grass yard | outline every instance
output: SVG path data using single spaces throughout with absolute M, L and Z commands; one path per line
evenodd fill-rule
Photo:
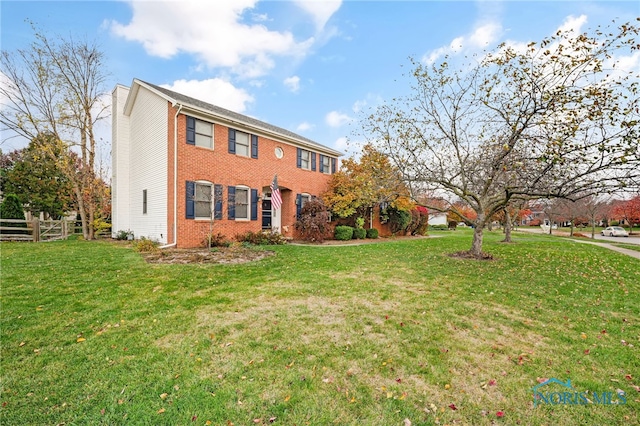
M 472 231 L 441 232 L 442 237 L 343 247 L 276 246 L 276 256 L 243 265 L 151 265 L 129 247 L 105 242 L 72 241 L 34 244 L 1 244 L 1 366 L 0 423 L 4 425 L 143 425 L 325 425 L 398 425 L 413 424 L 527 425 L 640 424 L 640 261 L 602 248 L 542 235 L 514 235 L 517 244 L 500 244 L 501 233 L 486 233 L 485 249 L 498 259 L 491 262 L 452 259 L 445 254 L 469 248 Z M 575 391 L 594 401 L 593 393 L 611 392 L 613 402 L 622 402 L 615 391 L 625 391 L 626 404 L 533 404 L 533 387 L 548 378 L 570 379 Z M 568 389 L 553 383 L 546 392 L 564 392 Z

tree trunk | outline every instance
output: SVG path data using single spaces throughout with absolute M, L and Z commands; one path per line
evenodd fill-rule
M 574 222 L 572 219 L 570 229 L 570 236 L 573 237 L 574 231 Z
M 508 210 L 509 209 L 505 209 L 505 227 L 504 229 L 505 237 L 502 242 L 512 243 L 511 237 L 511 235 L 512 225 L 511 216 Z
M 483 234 L 484 223 L 478 223 L 478 226 L 474 230 L 472 245 L 470 251 L 473 256 L 479 258 L 482 256 Z

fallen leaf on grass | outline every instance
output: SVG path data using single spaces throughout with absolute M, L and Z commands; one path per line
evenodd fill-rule
M 285 402 L 288 402 L 290 400 L 291 396 L 289 395 L 287 395 L 284 399 Z
M 490 381 L 489 379 L 488 385 L 491 386 L 495 386 L 497 385 L 497 381 L 495 379 L 491 379 Z
M 26 343 L 24 341 L 20 343 L 19 346 L 20 347 L 25 346 Z
M 403 422 L 403 426 L 412 426 L 412 422 L 407 418 L 405 418 Z
M 84 342 L 86 339 L 82 337 L 78 337 L 76 341 L 79 343 L 82 342 Z
M 158 410 L 157 413 L 160 414 L 164 413 L 166 411 L 165 408 L 162 408 Z
M 168 397 L 168 393 L 162 393 L 161 395 L 160 393 L 160 398 L 163 400 L 167 398 Z
M 255 418 L 254 420 L 253 418 L 253 422 L 256 424 L 260 423 L 262 422 L 262 418 Z
M 197 415 L 193 415 L 191 419 L 192 422 L 195 422 L 197 419 Z
M 269 423 L 271 423 L 276 422 L 274 421 L 278 418 L 274 416 L 275 417 L 270 417 L 269 419 Z
M 456 411 L 454 410 L 458 410 L 457 409 L 456 405 L 452 403 L 452 404 L 449 405 L 449 407 L 450 409 Z
M 626 376 L 625 374 L 625 379 L 630 380 L 632 380 L 632 376 L 631 374 L 627 374 Z
M 497 417 L 502 417 L 504 416 L 504 412 L 500 411 L 499 410 L 496 414 Z

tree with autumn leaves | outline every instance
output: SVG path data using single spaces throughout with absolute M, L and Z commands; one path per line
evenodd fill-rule
M 331 176 L 327 190 L 322 196 L 324 203 L 334 215 L 341 218 L 356 217 L 368 218 L 371 209 L 377 206 L 387 206 L 396 210 L 409 212 L 415 205 L 411 200 L 407 186 L 405 185 L 399 172 L 391 163 L 388 157 L 375 149 L 371 144 L 364 146 L 359 160 L 348 158 L 342 161 L 340 170 Z
M 105 224 L 105 213 L 102 209 L 109 204 L 102 201 L 108 191 L 100 169 L 98 154 L 100 146 L 94 130 L 97 124 L 108 117 L 109 105 L 106 101 L 108 93 L 105 87 L 107 74 L 104 54 L 94 42 L 67 37 L 49 36 L 33 26 L 35 41 L 25 48 L 12 51 L 3 50 L 0 56 L 0 63 L 4 80 L 0 88 L 0 98 L 4 99 L 0 113 L 0 124 L 7 134 L 33 141 L 46 135 L 54 142 L 41 145 L 40 156 L 54 162 L 69 184 L 74 198 L 74 205 L 81 219 L 84 239 L 90 240 Z
M 637 41 L 640 29 L 628 23 L 615 28 L 598 28 L 589 34 L 562 30 L 538 43 L 532 42 L 525 46 L 500 45 L 497 49 L 456 68 L 447 59 L 430 65 L 414 61 L 412 93 L 382 105 L 362 121 L 362 137 L 375 143 L 377 149 L 389 157 L 412 192 L 421 191 L 443 194 L 450 199 L 459 199 L 475 211 L 473 240 L 468 254 L 476 258 L 486 257 L 482 250 L 484 226 L 514 201 L 548 198 L 578 199 L 588 195 L 614 191 L 640 179 L 640 125 L 640 75 L 637 70 L 624 70 L 622 62 L 640 51 Z
M 612 206 L 610 212 L 610 216 L 618 220 L 625 220 L 623 221 L 629 225 L 629 234 L 632 234 L 634 226 L 640 226 L 640 195 L 639 195 L 627 200 L 617 200 Z

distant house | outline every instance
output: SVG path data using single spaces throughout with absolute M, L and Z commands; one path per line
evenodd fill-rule
M 429 213 L 429 222 L 428 220 L 429 225 L 446 225 L 448 224 L 447 219 L 447 214 L 444 212 L 441 212 L 433 211 Z
M 131 230 L 135 236 L 153 239 L 163 244 L 181 247 L 201 246 L 208 232 L 212 214 L 214 219 L 214 234 L 221 233 L 231 239 L 237 235 L 248 231 L 275 230 L 286 236 L 295 236 L 294 224 L 300 209 L 311 196 L 320 194 L 325 190 L 330 177 L 337 169 L 340 152 L 284 129 L 219 107 L 146 82 L 135 79 L 130 88 L 118 84 L 113 91 L 112 140 L 112 232 Z M 283 205 L 277 211 L 272 208 L 270 187 L 276 174 Z

